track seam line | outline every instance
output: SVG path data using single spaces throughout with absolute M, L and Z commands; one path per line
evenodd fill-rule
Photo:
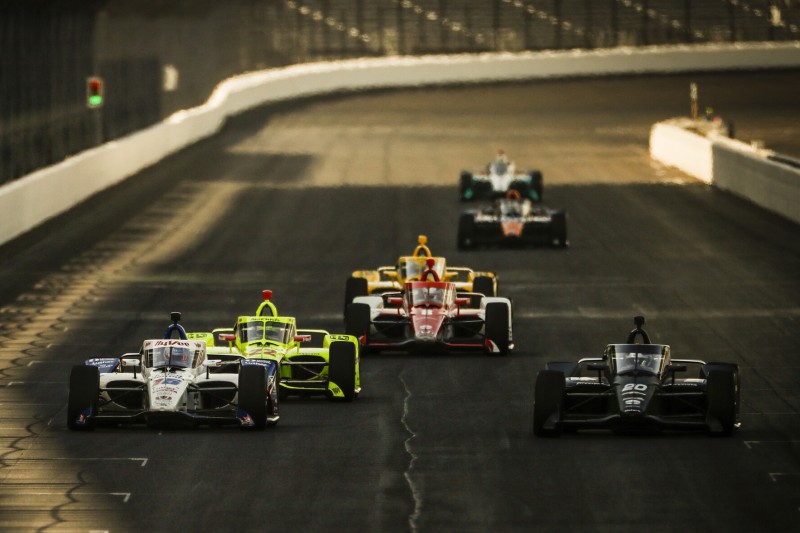
M 408 520 L 411 532 L 418 531 L 417 522 L 421 514 L 422 499 L 420 490 L 413 480 L 411 472 L 418 457 L 411 451 L 411 442 L 416 436 L 409 426 L 407 422 L 409 411 L 409 402 L 412 395 L 401 374 L 399 378 L 405 390 L 406 394 L 403 404 L 403 412 L 401 418 L 402 424 L 410 435 L 404 442 L 404 447 L 406 452 L 410 457 L 409 463 L 404 475 L 414 501 L 414 509 Z

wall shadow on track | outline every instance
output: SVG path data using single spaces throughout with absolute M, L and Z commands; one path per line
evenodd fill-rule
M 37 407 L 36 420 L 54 420 L 36 436 L 47 436 L 60 457 L 85 458 L 87 436 L 95 449 L 119 457 L 173 446 L 192 452 L 178 460 L 152 451 L 157 480 L 175 476 L 186 494 L 193 490 L 182 469 L 201 461 L 205 472 L 231 480 L 229 458 L 246 445 L 255 460 L 271 467 L 275 451 L 310 440 L 296 426 L 324 431 L 324 443 L 341 443 L 340 422 L 353 434 L 335 449 L 347 461 L 340 471 L 326 449 L 313 456 L 311 464 L 332 470 L 331 480 L 386 463 L 389 504 L 403 518 L 406 493 L 402 479 L 408 460 L 402 445 L 409 436 L 397 423 L 408 404 L 419 473 L 427 474 L 430 490 L 453 478 L 440 476 L 437 461 L 457 462 L 480 451 L 487 464 L 500 464 L 488 477 L 502 496 L 509 470 L 520 471 L 513 458 L 537 466 L 523 433 L 529 413 L 530 382 L 539 363 L 557 354 L 582 354 L 615 339 L 627 329 L 607 331 L 616 318 L 627 327 L 634 313 L 643 307 L 659 331 L 682 331 L 667 342 L 710 347 L 722 359 L 732 359 L 746 366 L 750 383 L 775 383 L 781 376 L 758 370 L 761 354 L 756 351 L 765 338 L 773 338 L 771 348 L 787 354 L 799 340 L 792 326 L 798 294 L 796 273 L 800 267 L 799 227 L 734 197 L 699 184 L 657 184 L 545 186 L 546 205 L 568 209 L 571 246 L 565 250 L 545 249 L 457 251 L 456 228 L 460 211 L 455 180 L 452 187 L 354 187 L 328 188 L 286 187 L 282 176 L 259 180 L 260 167 L 284 165 L 300 173 L 310 161 L 293 157 L 214 154 L 210 142 L 177 155 L 103 195 L 105 202 L 93 202 L 68 215 L 22 253 L 42 252 L 30 277 L 64 274 L 91 284 L 92 268 L 140 246 L 176 250 L 174 254 L 148 256 L 108 273 L 53 321 L 63 328 L 47 330 L 54 348 L 29 354 L 51 365 L 17 366 L 12 376 L 52 382 L 47 392 L 57 399 Z M 480 355 L 459 357 L 364 357 L 365 391 L 377 399 L 354 406 L 370 415 L 370 424 L 359 424 L 343 406 L 304 402 L 286 410 L 290 431 L 241 436 L 230 431 L 170 432 L 104 430 L 90 436 L 67 433 L 60 408 L 65 401 L 68 368 L 91 353 L 135 349 L 144 337 L 160 336 L 170 310 L 181 310 L 192 329 L 229 325 L 237 314 L 253 311 L 264 288 L 272 288 L 281 312 L 297 316 L 305 327 L 334 326 L 340 316 L 345 280 L 352 270 L 388 264 L 411 251 L 420 232 L 428 235 L 432 250 L 453 264 L 497 271 L 502 293 L 515 298 L 518 353 L 498 361 Z M 113 476 L 97 462 L 79 468 L 93 475 L 98 490 L 134 490 L 137 500 L 159 504 L 158 494 L 146 494 L 148 470 L 127 464 Z M 459 416 L 465 408 L 482 408 L 481 401 L 458 402 L 458 394 L 475 392 L 462 384 L 486 386 L 489 407 L 506 409 L 500 422 L 489 413 L 470 419 Z M 204 201 L 218 186 L 235 187 L 219 210 L 170 210 L 170 202 Z M 380 461 L 372 457 L 375 428 L 389 428 Z M 442 400 L 452 414 L 452 432 L 438 433 Z M 564 439 L 569 450 L 586 441 L 614 447 L 617 439 Z M 557 460 L 563 457 L 551 445 L 535 441 L 531 446 Z M 124 241 L 125 247 L 101 246 L 104 256 L 83 255 L 94 245 Z M 460 454 L 462 437 L 468 434 L 477 443 L 468 456 Z M 512 482 L 523 491 L 537 484 L 517 472 Z M 504 452 L 496 444 L 508 430 L 516 447 Z M 23 404 L 42 400 L 42 389 L 22 394 Z M 691 451 L 706 440 L 681 438 L 677 443 Z M 219 503 L 213 490 L 198 505 L 209 508 Z M 748 404 L 762 410 L 767 400 L 747 395 Z M 11 267 L 2 273 L 3 285 L 12 285 Z M 364 455 L 353 456 L 352 442 L 364 445 Z M 496 378 L 509 380 L 503 390 L 491 385 Z M 164 245 L 165 236 L 182 242 L 181 246 Z M 285 453 L 280 460 L 294 466 L 296 458 Z M 771 316 L 776 308 L 790 311 L 788 316 Z M 162 219 L 141 208 L 149 203 Z M 157 505 L 153 515 L 170 511 Z M 63 249 L 45 244 L 63 241 Z

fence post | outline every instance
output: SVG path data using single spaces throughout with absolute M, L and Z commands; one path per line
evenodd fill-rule
M 611 19 L 612 41 L 612 46 L 619 46 L 618 25 L 618 11 L 617 4 L 616 0 L 609 0 L 611 9 Z

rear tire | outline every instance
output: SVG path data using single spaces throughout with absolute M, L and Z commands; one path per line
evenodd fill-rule
M 563 372 L 551 370 L 541 370 L 537 376 L 534 394 L 533 433 L 539 437 L 557 437 L 561 434 L 560 422 L 564 399 L 565 379 Z M 555 415 L 556 419 L 554 427 L 545 428 L 545 424 Z
M 714 435 L 731 436 L 736 426 L 736 385 L 734 372 L 726 370 L 712 370 L 708 375 L 706 384 L 707 404 L 707 421 L 711 424 L 716 421 L 721 425 L 721 430 L 710 430 Z
M 474 199 L 473 181 L 473 177 L 471 173 L 467 171 L 462 171 L 460 176 L 459 195 L 461 201 L 469 201 Z
M 252 419 L 254 424 L 253 429 L 262 430 L 266 426 L 267 410 L 267 395 L 266 368 L 259 365 L 248 365 L 241 367 L 239 375 L 239 399 L 238 397 L 239 408 L 248 413 Z
M 352 342 L 337 341 L 331 344 L 329 352 L 329 367 L 328 372 L 329 380 L 338 386 L 344 395 L 344 400 L 349 402 L 355 399 L 356 395 L 356 348 Z
M 466 250 L 475 246 L 474 239 L 474 233 L 475 219 L 473 214 L 465 213 L 460 216 L 459 221 L 458 229 L 457 246 L 459 250 Z
M 541 171 L 537 170 L 533 170 L 528 173 L 531 178 L 531 182 L 529 192 L 529 196 L 533 202 L 541 202 L 543 197 L 543 177 Z
M 359 339 L 364 336 L 368 336 L 370 328 L 371 317 L 370 312 L 371 312 L 369 304 L 360 303 L 352 304 L 347 305 L 345 313 L 345 334 L 354 336 Z
M 354 277 L 352 276 L 348 278 L 346 283 L 345 300 L 344 304 L 346 309 L 347 305 L 352 303 L 354 298 L 361 296 L 368 296 L 368 282 L 366 278 Z
M 90 431 L 95 428 L 95 416 L 97 415 L 99 395 L 99 370 L 96 366 L 76 365 L 71 369 L 67 415 L 67 425 L 70 430 L 79 430 Z M 79 425 L 78 420 L 87 408 L 89 412 L 85 423 Z
M 491 277 L 487 276 L 476 276 L 473 281 L 472 292 L 484 294 L 482 295 L 487 296 L 493 297 L 496 296 L 495 283 L 495 279 Z
M 509 332 L 509 309 L 507 304 L 500 302 L 493 302 L 486 305 L 485 316 L 485 333 L 486 337 L 495 343 L 500 351 L 500 355 L 507 355 L 509 350 L 510 343 Z

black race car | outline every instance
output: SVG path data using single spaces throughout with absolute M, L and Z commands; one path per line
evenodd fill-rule
M 740 389 L 739 371 L 737 364 L 684 359 L 672 359 L 668 345 L 650 343 L 649 335 L 642 329 L 645 317 L 634 317 L 636 328 L 630 333 L 625 344 L 609 344 L 601 358 L 586 358 L 576 362 L 550 362 L 536 377 L 533 431 L 538 437 L 557 436 L 562 432 L 583 429 L 609 429 L 621 432 L 672 430 L 704 430 L 711 434 L 730 435 L 739 427 Z
M 549 245 L 562 248 L 568 245 L 567 237 L 566 214 L 564 210 L 555 210 L 539 205 L 534 205 L 528 198 L 522 198 L 517 191 L 510 191 L 504 198 L 496 200 L 492 205 L 464 211 L 460 216 L 458 229 L 457 246 L 462 250 L 486 246 L 516 246 Z

